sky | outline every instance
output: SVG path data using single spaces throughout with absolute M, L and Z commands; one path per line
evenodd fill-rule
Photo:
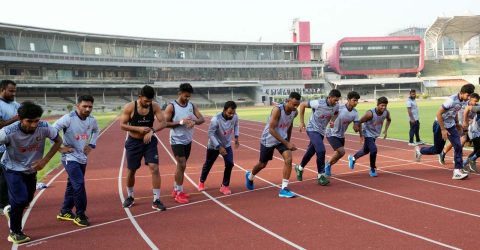
M 331 44 L 345 37 L 366 36 L 384 36 L 401 29 L 414 26 L 419 27 L 428 27 L 440 16 L 480 15 L 480 2 L 476 0 L 349 0 L 236 0 L 137 0 L 133 1 L 81 0 L 76 1 L 62 0 L 16 0 L 2 3 L 2 12 L 0 22 L 82 32 L 155 38 L 219 41 L 264 42 L 293 42 L 290 29 L 295 18 L 305 21 L 310 21 L 311 31 L 311 42 Z

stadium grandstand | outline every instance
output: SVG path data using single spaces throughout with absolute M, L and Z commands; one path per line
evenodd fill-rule
M 245 104 L 256 104 L 267 103 L 277 98 L 281 98 L 294 89 L 307 93 L 323 93 L 325 89 L 322 54 L 323 43 L 310 43 L 310 23 L 295 20 L 292 29 L 293 43 L 233 42 L 181 40 L 134 37 L 68 31 L 0 23 L 0 79 L 14 79 L 18 85 L 18 100 L 33 99 L 43 105 L 55 108 L 65 106 L 65 103 L 73 103 L 77 95 L 87 93 L 94 95 L 99 104 L 108 107 L 118 107 L 135 98 L 138 90 L 145 84 L 149 84 L 156 88 L 159 102 L 165 103 L 176 97 L 176 89 L 181 82 L 190 82 L 195 89 L 194 102 L 202 106 L 211 106 L 230 99 Z
M 331 73 L 326 74 L 327 79 L 334 87 L 342 91 L 355 90 L 361 94 L 366 99 L 376 98 L 378 92 L 379 95 L 398 96 L 412 88 L 421 90 L 422 86 L 422 81 L 418 76 L 424 65 L 424 43 L 422 38 L 418 36 L 390 36 L 385 37 L 348 37 L 340 40 L 333 47 L 329 49 L 326 55 L 327 68 Z

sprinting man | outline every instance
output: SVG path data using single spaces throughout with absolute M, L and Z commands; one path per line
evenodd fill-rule
M 126 187 L 128 196 L 123 203 L 123 208 L 130 208 L 135 203 L 134 195 L 135 173 L 140 168 L 142 158 L 144 158 L 145 164 L 149 167 L 152 178 L 152 184 L 153 198 L 152 209 L 165 212 L 166 208 L 160 199 L 160 195 L 161 179 L 158 164 L 159 163 L 157 146 L 158 141 L 154 134 L 166 127 L 165 119 L 158 103 L 154 102 L 155 95 L 155 91 L 151 86 L 145 85 L 141 90 L 138 99 L 125 105 L 120 119 L 122 130 L 128 131 L 128 137 L 125 144 L 127 163 L 127 170 Z M 156 117 L 158 123 L 154 123 Z
M 18 244 L 30 241 L 30 237 L 24 234 L 22 230 L 22 221 L 23 213 L 25 209 L 33 199 L 36 188 L 36 175 L 38 171 L 44 168 L 61 146 L 62 139 L 57 130 L 46 122 L 40 120 L 43 113 L 42 108 L 38 105 L 28 101 L 22 103 L 18 110 L 19 120 L 5 127 L 0 130 L 0 144 L 6 144 L 6 150 L 1 160 L 5 178 L 7 182 L 9 194 L 9 201 L 10 209 L 5 211 L 10 223 L 10 232 L 8 237 L 8 241 Z M 55 142 L 44 157 L 45 140 L 48 138 Z
M 206 159 L 202 169 L 202 172 L 198 186 L 198 191 L 205 191 L 205 182 L 210 171 L 219 154 L 221 154 L 224 160 L 225 166 L 223 181 L 219 191 L 225 195 L 231 194 L 231 191 L 229 187 L 232 169 L 234 165 L 233 156 L 233 151 L 231 146 L 232 136 L 235 138 L 235 148 L 239 148 L 239 122 L 236 112 L 237 104 L 233 101 L 227 101 L 224 105 L 223 112 L 220 112 L 212 118 L 209 126 L 208 133 L 209 138 L 207 148 Z
M 419 114 L 419 110 L 416 101 L 416 91 L 415 89 L 411 89 L 409 95 L 409 96 L 406 102 L 407 112 L 408 113 L 410 129 L 409 134 L 409 141 L 408 145 L 410 146 L 421 145 L 425 144 L 420 138 L 419 131 L 420 127 Z M 414 141 L 414 135 L 416 140 Z
M 326 131 L 326 135 L 327 139 L 334 150 L 334 154 L 329 161 L 325 162 L 325 175 L 331 176 L 331 169 L 334 164 L 345 155 L 345 151 L 344 147 L 345 143 L 345 133 L 348 128 L 349 124 L 353 122 L 353 128 L 355 132 L 359 132 L 361 135 L 361 128 L 359 122 L 359 116 L 357 110 L 354 108 L 357 106 L 360 96 L 357 92 L 353 91 L 347 94 L 347 104 L 340 106 L 339 114 L 334 123 L 334 128 L 327 127 Z
M 361 149 L 353 155 L 348 155 L 349 167 L 354 170 L 355 163 L 359 158 L 369 153 L 370 153 L 370 168 L 369 175 L 372 177 L 377 177 L 376 165 L 377 147 L 375 143 L 377 138 L 380 136 L 383 125 L 385 120 L 387 121 L 385 127 L 383 134 L 383 139 L 387 138 L 388 131 L 391 121 L 390 112 L 387 110 L 388 100 L 386 97 L 380 97 L 377 101 L 377 106 L 367 111 L 364 116 L 360 119 L 359 123 L 360 127 L 364 122 L 365 124 L 363 127 L 363 133 L 359 135 L 364 137 L 363 141 L 363 148 Z
M 194 126 L 202 124 L 205 121 L 197 106 L 190 102 L 190 98 L 194 91 L 192 86 L 188 83 L 183 83 L 179 85 L 178 98 L 170 103 L 165 110 L 165 114 L 167 125 L 170 129 L 170 142 L 173 153 L 177 163 L 176 166 L 174 188 L 172 192 L 172 196 L 176 202 L 183 204 L 188 203 L 189 196 L 185 192 L 183 188 L 184 174 L 186 167 L 186 163 L 190 155 L 191 147 L 193 136 Z
M 77 225 L 82 227 L 91 225 L 90 224 L 86 215 L 87 201 L 87 196 L 85 186 L 85 174 L 87 163 L 87 157 L 91 150 L 95 148 L 99 130 L 96 119 L 90 115 L 93 108 L 94 98 L 90 95 L 83 95 L 78 97 L 76 106 L 76 110 L 69 113 L 60 118 L 53 126 L 59 131 L 63 131 L 63 146 L 58 150 L 62 153 L 61 160 L 63 165 L 68 175 L 66 188 L 63 205 L 57 217 L 58 220 L 71 221 Z M 74 206 L 76 210 L 76 214 L 72 210 Z
M 295 197 L 295 194 L 289 190 L 288 186 L 292 168 L 292 152 L 298 148 L 290 141 L 294 118 L 297 116 L 297 108 L 300 104 L 301 96 L 298 92 L 291 92 L 288 99 L 282 104 L 276 105 L 272 110 L 261 136 L 260 147 L 260 158 L 258 163 L 254 166 L 252 171 L 247 171 L 245 176 L 246 178 L 246 188 L 249 190 L 254 190 L 254 178 L 260 171 L 266 167 L 269 161 L 273 159 L 273 154 L 275 149 L 281 154 L 284 160 L 282 185 L 278 197 L 291 198 Z
M 475 116 L 475 112 L 470 112 L 472 107 L 477 105 L 480 99 L 480 96 L 476 93 L 471 93 L 469 101 L 463 103 L 461 108 L 457 115 L 459 124 L 462 126 L 462 132 L 460 140 L 462 147 L 466 144 L 465 143 L 470 141 L 470 139 L 468 131 L 468 127 Z M 445 165 L 445 156 L 453 147 L 451 143 L 446 143 L 446 145 L 440 154 L 438 154 L 439 162 L 440 164 Z
M 20 104 L 15 101 L 16 91 L 16 82 L 9 80 L 2 80 L 0 83 L 0 129 L 18 120 L 18 116 L 17 111 L 20 105 Z M 8 188 L 5 179 L 3 175 L 3 168 L 0 167 L 0 214 L 3 214 L 4 207 L 8 205 Z M 1 158 L 6 149 L 5 145 L 0 145 L 0 158 Z
M 463 151 L 460 140 L 460 135 L 462 128 L 459 123 L 457 114 L 461 109 L 463 103 L 467 101 L 472 93 L 474 92 L 475 88 L 473 84 L 464 84 L 459 93 L 451 96 L 441 105 L 436 115 L 436 119 L 433 124 L 434 144 L 433 146 L 420 148 L 416 145 L 415 150 L 415 155 L 416 161 L 420 161 L 422 155 L 427 155 L 440 154 L 444 148 L 447 138 L 453 146 L 454 150 L 454 160 L 455 164 L 452 179 L 457 180 L 468 178 L 468 173 L 462 171 L 462 155 Z
M 330 182 L 325 171 L 325 157 L 326 151 L 323 140 L 324 138 L 327 126 L 333 127 L 338 114 L 339 108 L 338 102 L 341 95 L 340 91 L 336 89 L 332 89 L 327 98 L 302 102 L 299 107 L 300 121 L 300 132 L 305 129 L 304 116 L 306 107 L 310 108 L 313 110 L 306 128 L 307 134 L 310 140 L 309 144 L 300 164 L 295 166 L 296 176 L 297 174 L 297 180 L 301 181 L 303 178 L 303 173 L 304 169 L 312 157 L 316 154 L 317 176 L 317 183 L 323 186 L 328 185 Z

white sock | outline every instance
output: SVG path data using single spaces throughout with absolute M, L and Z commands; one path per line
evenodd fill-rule
M 298 169 L 301 171 L 303 171 L 303 167 L 300 165 L 298 165 Z
M 317 176 L 317 178 L 321 178 L 319 177 L 324 174 L 318 173 Z
M 134 197 L 134 187 L 127 187 L 127 191 L 128 197 Z
M 154 197 L 153 196 L 153 201 L 161 199 L 160 198 L 160 189 L 153 189 L 153 193 Z
M 282 183 L 281 188 L 283 189 L 287 187 L 288 187 L 289 181 L 288 179 L 282 179 Z
M 253 181 L 253 180 L 255 176 L 255 174 L 254 176 L 251 172 L 248 177 L 249 180 L 252 181 Z
M 175 190 L 178 192 L 183 192 L 183 185 L 176 185 Z

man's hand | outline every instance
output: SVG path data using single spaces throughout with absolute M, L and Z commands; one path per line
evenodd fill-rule
M 227 152 L 225 148 L 221 146 L 219 148 L 219 152 L 222 156 L 226 156 L 227 154 Z
M 387 131 L 386 130 L 382 133 L 384 134 L 383 139 L 386 139 L 387 137 Z
M 150 130 L 150 132 L 144 135 L 144 136 L 143 140 L 144 144 L 149 144 L 154 133 L 153 130 Z
M 31 166 L 35 171 L 39 171 L 45 167 L 47 163 L 47 160 L 46 160 L 42 158 L 43 159 L 38 160 L 33 162 Z
M 145 135 L 149 133 L 151 130 L 151 128 L 149 127 L 138 127 L 140 131 L 139 132 Z
M 448 137 L 450 134 L 447 129 L 446 130 L 445 128 L 441 130 L 442 138 L 442 139 L 446 141 L 448 138 Z
M 293 151 L 297 150 L 296 146 L 294 146 L 296 145 L 290 142 L 287 143 L 287 148 L 292 151 Z
M 360 141 L 359 139 L 360 143 L 360 144 L 364 144 L 364 136 L 360 136 Z
M 235 149 L 238 149 L 240 145 L 238 138 L 237 140 L 236 138 L 234 144 L 235 142 Z
M 300 132 L 304 131 L 306 129 L 305 124 L 304 122 L 300 122 L 299 131 Z
M 68 153 L 72 153 L 74 151 L 73 147 L 67 146 L 63 146 L 65 147 L 61 147 L 59 150 L 60 153 L 64 154 Z
M 84 154 L 87 155 L 90 153 L 93 148 L 91 147 L 89 146 L 91 145 L 85 145 L 84 150 Z

